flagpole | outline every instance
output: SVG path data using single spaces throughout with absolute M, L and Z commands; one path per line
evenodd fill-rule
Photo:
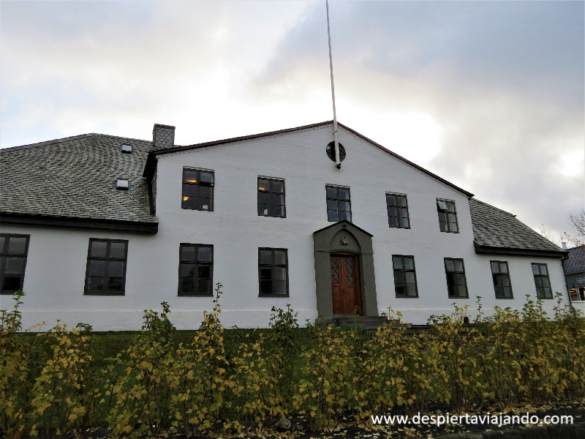
M 340 154 L 339 150 L 338 135 L 338 130 L 336 112 L 335 94 L 334 87 L 334 79 L 333 68 L 332 55 L 331 36 L 330 32 L 329 11 L 328 0 L 326 0 L 327 20 L 328 41 L 329 49 L 330 71 L 330 75 L 332 95 L 333 115 L 333 131 L 335 154 L 335 162 L 338 169 L 342 168 L 341 167 Z

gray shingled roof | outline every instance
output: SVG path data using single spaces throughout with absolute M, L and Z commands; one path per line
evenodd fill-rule
M 585 246 L 568 249 L 569 253 L 569 258 L 563 262 L 565 273 L 567 275 L 578 273 L 585 272 Z
M 115 220 L 157 223 L 156 217 L 150 214 L 147 181 L 141 178 L 148 154 L 153 142 L 99 134 L 85 134 L 77 136 L 0 150 L 0 212 L 8 213 L 105 220 Z M 128 192 L 115 189 L 118 178 L 130 180 L 131 187 Z M 133 145 L 133 154 L 122 154 L 119 147 L 123 144 Z
M 486 247 L 511 249 L 562 252 L 562 249 L 517 219 L 514 215 L 483 202 L 472 198 L 469 200 L 474 236 L 474 240 L 478 245 Z

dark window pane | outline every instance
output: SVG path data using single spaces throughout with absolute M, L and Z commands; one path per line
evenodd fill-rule
M 211 185 L 213 185 L 214 181 L 214 174 L 211 172 L 209 172 L 201 171 L 200 175 L 201 181 L 201 183 L 205 183 Z
M 182 207 L 184 209 L 196 209 L 196 199 L 195 197 L 191 197 L 183 196 Z
M 349 189 L 345 188 L 340 188 L 338 189 L 339 199 L 342 200 L 349 200 L 350 198 L 349 193 Z
M 181 263 L 180 266 L 180 277 L 194 277 L 195 273 L 195 264 Z
M 396 295 L 399 296 L 405 296 L 406 294 L 406 286 L 402 284 L 397 284 L 395 285 Z
M 286 265 L 286 252 L 281 250 L 275 250 L 274 253 L 274 264 L 277 265 Z
M 275 206 L 280 206 L 284 205 L 284 195 L 280 194 L 272 194 L 272 201 Z
M 190 278 L 183 278 L 180 283 L 181 287 L 181 292 L 184 294 L 193 294 L 194 292 L 195 284 L 194 279 Z
M 194 197 L 198 196 L 197 195 L 199 186 L 191 184 L 183 184 L 183 196 Z
M 271 280 L 272 278 L 272 268 L 262 268 L 260 271 L 260 278 L 263 280 Z
M 505 286 L 510 286 L 510 281 L 508 276 L 503 276 L 501 282 L 502 285 Z
M 394 195 L 390 195 L 388 194 L 386 195 L 387 205 L 390 206 L 396 206 L 396 200 Z
M 491 262 L 491 267 L 492 273 L 496 274 L 500 272 L 499 268 L 499 264 L 496 262 Z
M 19 257 L 8 257 L 6 259 L 5 274 L 15 274 L 20 275 L 24 273 L 25 258 Z
M 388 213 L 389 217 L 397 217 L 398 215 L 398 211 L 396 207 L 389 207 L 388 209 Z
M 390 216 L 389 219 L 389 225 L 392 227 L 398 227 L 398 218 L 394 216 Z
M 110 245 L 110 258 L 120 259 L 124 259 L 125 257 L 126 251 L 126 243 L 118 242 L 111 242 Z
M 546 288 L 550 288 L 550 282 L 548 277 L 542 277 L 542 286 Z
M 109 277 L 108 284 L 108 292 L 115 293 L 121 293 L 123 288 L 123 278 L 121 277 Z
M 497 285 L 495 287 L 496 298 L 502 298 L 503 296 L 503 290 L 501 286 Z
M 465 276 L 466 275 L 457 273 L 456 275 L 455 273 L 455 278 L 457 286 L 458 285 L 465 285 Z
M 534 275 L 538 275 L 540 274 L 538 265 L 534 264 L 532 266 L 533 273 Z
M 2 290 L 7 291 L 15 291 L 20 289 L 21 287 L 21 276 L 11 275 L 5 275 L 3 283 Z
M 199 196 L 202 198 L 210 199 L 212 194 L 212 188 L 210 187 L 204 186 L 200 186 L 199 189 Z
M 504 296 L 506 298 L 512 298 L 511 288 L 509 286 L 505 286 L 504 288 L 503 286 Z
M 109 271 L 108 275 L 111 276 L 119 277 L 123 276 L 124 272 L 124 262 L 122 261 L 110 261 L 109 266 Z
M 407 284 L 412 284 L 414 285 L 416 281 L 415 280 L 415 276 L 414 272 L 406 272 L 405 275 L 405 279 Z
M 552 290 L 550 288 L 546 287 L 544 289 L 544 294 L 546 298 L 552 298 Z
M 106 261 L 98 260 L 90 260 L 89 263 L 89 275 L 92 276 L 104 276 L 105 274 Z
M 460 285 L 456 288 L 458 288 L 458 293 L 459 297 L 467 297 L 467 290 L 465 285 Z
M 328 220 L 331 221 L 339 221 L 339 215 L 337 211 L 338 210 L 328 210 Z
M 211 277 L 211 267 L 209 266 L 200 265 L 198 268 L 198 277 L 201 281 L 201 279 L 205 279 L 209 280 Z
M 437 204 L 439 209 L 443 211 L 447 211 L 448 210 L 447 205 L 444 201 L 438 200 L 437 199 Z
M 212 261 L 212 247 L 208 246 L 199 246 L 198 249 L 198 254 L 197 258 L 198 262 L 202 262 L 211 263 Z
M 195 262 L 196 249 L 195 246 L 182 246 L 181 249 L 181 261 L 184 262 Z
M 393 260 L 393 266 L 395 270 L 398 270 L 402 269 L 402 258 L 400 257 L 394 257 Z
M 341 211 L 340 213 L 339 211 L 339 218 L 340 222 L 342 220 L 350 221 L 351 223 L 351 216 L 350 212 L 345 211 Z
M 284 206 L 280 205 L 282 206 L 275 206 L 274 209 L 274 215 L 280 217 L 284 217 L 285 213 L 284 210 Z
M 455 267 L 455 271 L 459 272 L 463 272 L 463 262 L 460 260 L 455 260 L 454 263 Z
M 10 236 L 9 239 L 8 250 L 8 254 L 13 255 L 24 255 L 26 252 L 26 247 L 27 237 L 18 237 Z
M 104 278 L 102 277 L 89 277 L 88 284 L 88 292 L 92 292 L 96 293 L 103 292 L 104 288 L 103 289 Z
M 330 198 L 337 199 L 337 189 L 338 188 L 334 187 L 327 186 L 326 188 L 327 198 Z
M 508 273 L 508 271 L 507 264 L 505 263 L 500 263 L 499 266 L 501 272 L 504 273 Z
M 401 284 L 406 283 L 405 280 L 405 273 L 402 271 L 395 271 L 394 273 L 395 281 L 396 283 L 400 283 Z
M 276 280 L 274 283 L 274 294 L 279 295 L 285 295 L 287 294 L 286 287 L 286 280 Z
M 540 274 L 543 275 L 548 276 L 547 266 L 543 264 L 544 265 L 540 265 Z
M 0 254 L 4 254 L 5 250 L 5 246 L 6 240 L 8 238 L 3 237 L 5 236 L 0 236 Z
M 349 212 L 350 210 L 350 203 L 347 201 L 340 201 L 339 203 L 339 207 L 340 211 L 345 212 Z
M 404 207 L 408 204 L 406 202 L 406 197 L 402 196 L 397 196 L 396 198 L 398 206 Z
M 200 205 L 201 210 L 212 210 L 212 204 L 210 199 L 206 198 L 201 198 Z
M 327 209 L 330 210 L 336 211 L 338 208 L 338 204 L 337 200 L 327 200 Z
M 91 241 L 90 257 L 103 258 L 105 258 L 107 254 L 107 242 L 103 241 Z
M 265 295 L 269 295 L 272 294 L 272 281 L 270 280 L 262 280 L 260 283 L 260 293 Z
M 537 287 L 538 288 L 542 287 L 542 278 L 540 277 L 535 277 L 535 283 Z
M 197 290 L 198 294 L 206 295 L 211 294 L 211 281 L 207 279 L 199 279 L 198 282 L 198 286 Z
M 408 270 L 413 270 L 414 268 L 414 262 L 413 258 L 409 257 L 404 257 L 404 268 Z
M 271 265 L 272 263 L 272 251 L 270 250 L 260 250 L 260 264 L 263 265 Z
M 407 295 L 410 297 L 416 297 L 416 286 L 413 284 L 408 284 L 406 287 L 407 291 Z
M 401 218 L 401 227 L 405 228 L 409 228 L 409 219 L 407 218 Z
M 183 177 L 183 181 L 185 182 L 192 183 L 198 183 L 199 181 L 198 172 L 200 171 L 188 169 L 184 169 Z
M 286 268 L 276 267 L 273 270 L 274 279 L 277 280 L 286 280 Z
M 264 179 L 259 179 L 258 182 L 258 187 L 259 191 L 266 191 L 266 192 L 270 191 L 270 180 Z
M 453 260 L 446 260 L 445 262 L 447 271 L 449 272 L 453 272 L 455 269 L 454 263 Z
M 276 193 L 283 193 L 284 191 L 284 181 L 274 180 L 272 182 L 272 191 Z
M 408 217 L 408 213 L 407 209 L 403 208 L 401 208 L 400 207 L 399 212 L 400 217 L 405 218 L 407 218 Z

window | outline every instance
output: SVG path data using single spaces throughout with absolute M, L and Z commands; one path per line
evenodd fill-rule
M 132 154 L 133 150 L 133 149 L 132 145 L 124 144 L 120 146 L 120 149 L 121 153 L 126 154 Z
M 445 258 L 445 267 L 449 298 L 468 298 L 468 293 L 467 289 L 465 272 L 463 259 L 457 259 Z
M 23 286 L 29 239 L 29 235 L 16 235 L 0 234 L 0 276 L 1 294 L 12 294 L 16 291 L 22 290 Z
M 569 293 L 572 301 L 585 301 L 585 287 L 580 287 L 582 288 L 573 288 L 569 289 Z
M 203 211 L 213 211 L 213 199 L 214 171 L 184 168 L 183 173 L 182 202 L 182 208 Z
M 547 268 L 547 264 L 532 263 L 532 269 L 535 281 L 536 288 L 537 292 L 537 297 L 545 299 L 552 299 L 553 297 Z
M 410 228 L 410 225 L 408 211 L 407 199 L 406 195 L 399 194 L 387 193 L 386 198 L 388 215 L 389 227 L 394 228 Z
M 397 298 L 411 297 L 415 298 L 418 297 L 414 258 L 413 256 L 405 256 L 395 255 L 393 258 L 394 279 L 396 295 Z
M 114 240 L 90 239 L 87 266 L 86 271 L 85 294 L 90 295 L 124 295 L 128 241 L 122 240 Z
M 259 177 L 258 180 L 258 215 L 261 216 L 282 217 L 286 217 L 285 206 L 285 193 L 284 180 L 271 178 Z
M 441 232 L 458 233 L 458 229 L 457 216 L 455 206 L 455 202 L 447 200 L 437 199 L 437 207 L 439 218 L 440 228 Z
M 127 191 L 130 189 L 130 184 L 129 180 L 123 179 L 118 179 L 116 182 L 116 187 L 118 190 L 122 190 Z
M 512 290 L 507 262 L 499 261 L 492 261 L 490 262 L 496 298 L 501 299 L 512 299 L 513 297 Z
M 326 189 L 327 207 L 328 221 L 333 221 L 335 222 L 343 220 L 351 221 L 351 212 L 350 191 L 348 187 L 328 186 L 327 184 Z
M 213 285 L 212 279 L 213 271 L 213 245 L 191 244 L 180 244 L 180 251 L 179 280 L 179 287 L 178 296 L 209 296 L 213 295 L 212 287 Z
M 259 248 L 259 296 L 272 296 L 285 297 L 289 295 L 288 280 L 288 268 L 287 249 Z

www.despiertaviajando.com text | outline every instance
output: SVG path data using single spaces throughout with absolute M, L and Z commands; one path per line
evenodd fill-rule
M 370 416 L 374 425 L 434 425 L 438 426 L 447 425 L 489 425 L 501 427 L 508 425 L 517 425 L 521 424 L 526 425 L 537 425 L 541 424 L 541 418 L 536 415 L 527 413 L 523 415 L 510 415 L 502 413 L 496 414 L 488 413 L 484 415 L 454 415 L 447 413 L 444 415 L 422 415 L 419 413 L 413 416 L 401 415 L 392 415 Z M 569 424 L 573 424 L 573 416 L 567 415 L 547 415 L 542 418 L 542 422 L 546 425 Z

